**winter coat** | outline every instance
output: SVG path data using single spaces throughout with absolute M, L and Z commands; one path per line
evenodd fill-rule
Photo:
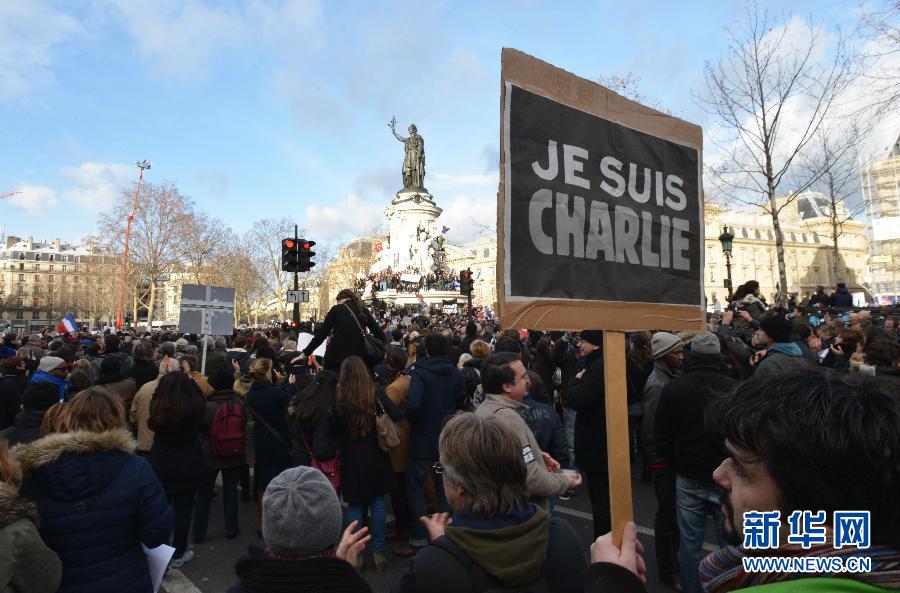
M 203 455 L 204 464 L 207 470 L 217 470 L 247 465 L 246 452 L 230 457 L 220 457 L 213 454 L 211 443 L 212 435 L 212 426 L 220 405 L 230 402 L 236 403 L 244 409 L 244 401 L 230 389 L 215 393 L 207 399 L 205 422 L 206 431 L 201 440 L 201 447 Z M 245 424 L 246 422 L 246 410 L 245 412 Z
M 104 359 L 107 358 L 115 359 L 119 364 L 119 371 L 125 375 L 129 374 L 133 366 L 133 360 L 131 356 L 124 352 L 108 352 L 91 359 L 92 369 L 92 380 L 96 381 L 99 377 L 101 373 L 101 367 Z
M 641 432 L 644 451 L 649 464 L 664 464 L 665 462 L 662 456 L 657 452 L 654 437 L 655 419 L 660 396 L 666 384 L 674 378 L 675 374 L 660 363 L 655 363 L 654 369 L 647 380 L 644 387 L 644 415 Z
M 735 314 L 731 330 L 733 336 L 749 344 L 755 331 L 753 322 L 758 322 L 765 316 L 767 309 L 765 303 L 756 296 L 752 294 L 748 294 L 740 300 L 736 302 L 738 309 L 748 312 L 752 318 L 751 324 L 745 321 L 739 316 Z
M 270 481 L 285 469 L 291 466 L 291 439 L 287 421 L 287 407 L 291 398 L 286 392 L 266 381 L 253 383 L 244 398 L 252 418 L 254 414 L 263 419 L 276 431 L 277 438 L 261 420 L 254 419 L 253 437 L 255 461 L 255 483 L 257 491 L 263 492 Z
M 153 443 L 148 457 L 162 484 L 167 495 L 198 491 L 204 482 L 206 470 L 201 447 L 201 432 L 205 432 L 205 415 L 198 415 L 185 421 L 173 430 L 155 430 Z
M 418 459 L 438 459 L 438 436 L 445 422 L 463 401 L 465 396 L 465 382 L 462 374 L 450 361 L 446 356 L 420 358 L 409 370 L 411 381 L 407 395 L 404 417 L 411 422 L 410 457 Z
M 481 589 L 476 587 L 475 581 L 496 583 L 502 587 L 523 588 L 542 579 L 551 593 L 582 593 L 582 574 L 585 568 L 585 555 L 577 535 L 569 524 L 559 517 L 551 518 L 543 509 L 530 505 L 525 511 L 498 518 L 477 517 L 465 509 L 454 514 L 453 524 L 446 528 L 446 533 L 423 548 L 410 561 L 393 589 L 393 593 L 480 593 Z
M 173 526 L 173 515 L 156 474 L 146 460 L 133 454 L 136 444 L 126 429 L 98 433 L 84 431 L 52 434 L 15 450 L 25 476 L 20 494 L 37 505 L 41 518 L 40 533 L 45 543 L 58 554 L 63 566 L 60 593 L 146 593 L 152 590 L 148 566 L 141 544 L 151 548 L 166 543 Z
M 150 361 L 139 360 L 135 360 L 132 368 L 126 375 L 134 380 L 135 384 L 135 389 L 138 390 L 145 384 L 156 379 L 158 376 L 159 370 L 157 365 Z
M 831 307 L 840 308 L 849 308 L 853 306 L 853 299 L 851 294 L 846 287 L 839 287 L 829 297 Z
M 706 428 L 704 415 L 707 407 L 718 395 L 729 394 L 739 383 L 727 375 L 721 357 L 700 355 L 695 353 L 692 357 L 690 367 L 684 374 L 671 380 L 662 390 L 655 416 L 654 440 L 657 452 L 675 471 L 678 476 L 703 483 L 712 484 L 712 473 L 727 456 L 724 446 L 724 438 L 718 431 L 712 432 Z
M 292 445 L 291 456 L 294 466 L 301 465 L 310 466 L 313 458 L 319 461 L 333 460 L 337 452 L 335 425 L 330 411 L 308 422 L 290 421 L 289 425 Z M 312 450 L 312 457 L 309 455 Z
M 757 364 L 752 376 L 755 378 L 781 374 L 788 370 L 793 368 L 810 366 L 797 347 L 798 354 L 794 355 L 786 352 L 769 350 L 763 359 Z M 785 345 L 795 346 L 792 342 Z
M 338 440 L 342 457 L 342 494 L 345 501 L 350 504 L 363 504 L 387 493 L 393 488 L 395 478 L 389 455 L 382 450 L 378 442 L 374 411 L 371 416 L 372 431 L 366 436 L 358 437 L 350 435 L 349 428 L 341 417 L 339 407 L 337 416 L 338 426 Z M 376 396 L 389 416 L 396 422 L 403 416 L 400 410 L 379 387 L 376 391 Z
M 202 394 L 203 392 L 204 397 L 208 397 L 213 394 L 215 390 L 209 383 L 206 377 L 198 371 L 191 371 L 189 375 L 192 380 L 200 387 Z
M 6 440 L 10 448 L 19 444 L 32 442 L 40 438 L 41 423 L 44 415 L 44 411 L 28 411 L 26 412 L 20 412 L 16 417 L 12 426 L 0 431 L 0 441 Z
M 242 348 L 235 348 L 226 350 L 226 369 L 228 372 L 232 372 L 232 361 L 237 361 L 240 367 L 240 372 L 245 373 L 249 366 L 250 360 L 250 356 L 246 349 Z
M 400 473 L 405 472 L 409 455 L 410 442 L 411 436 L 411 425 L 409 421 L 402 418 L 398 425 L 400 433 L 400 444 L 393 450 L 389 452 L 393 468 L 395 473 Z M 405 373 L 396 377 L 385 389 L 387 396 L 399 407 L 401 411 L 405 410 L 406 402 L 406 398 L 411 382 L 411 377 Z
M 529 408 L 520 413 L 523 419 L 531 430 L 542 451 L 546 452 L 564 467 L 569 467 L 569 449 L 565 429 L 559 415 L 552 406 L 527 397 L 521 402 Z
M 528 411 L 528 407 L 503 395 L 489 394 L 475 412 L 481 418 L 494 417 L 513 433 L 520 444 L 527 471 L 526 477 L 529 497 L 531 501 L 543 505 L 548 498 L 564 494 L 569 488 L 568 480 L 561 474 L 548 472 L 541 455 L 542 451 L 533 433 L 520 415 Z
M 120 374 L 110 375 L 101 374 L 95 384 L 104 388 L 111 394 L 118 398 L 122 403 L 125 410 L 130 410 L 132 401 L 137 391 L 135 379 Z
M 240 558 L 235 565 L 235 572 L 241 581 L 228 589 L 226 593 L 318 593 L 324 591 L 339 593 L 371 593 L 371 587 L 350 564 L 343 560 L 333 557 L 279 558 L 270 556 L 263 552 L 253 550 L 250 555 Z
M 465 383 L 465 398 L 464 409 L 473 409 L 483 401 L 484 397 L 483 389 L 481 385 L 480 369 L 483 359 L 474 358 L 465 362 L 461 370 Z
M 605 404 L 605 388 L 602 350 L 595 350 L 586 357 L 586 365 L 584 374 L 581 379 L 573 378 L 569 383 L 566 405 L 577 412 L 575 420 L 574 435 L 575 460 L 579 469 L 584 472 L 605 472 L 608 467 Z
M 365 360 L 365 352 L 363 338 L 358 325 L 349 307 L 343 304 L 336 304 L 330 309 L 322 323 L 318 325 L 313 338 L 303 351 L 303 355 L 310 356 L 331 334 L 332 338 L 328 345 L 324 357 L 327 368 L 338 370 L 340 365 L 347 357 L 355 355 Z M 361 324 L 364 331 L 367 326 L 370 332 L 381 341 L 386 342 L 385 337 L 380 327 L 369 313 L 365 311 L 365 323 Z
M 46 546 L 38 531 L 38 518 L 37 509 L 34 504 L 14 495 L 6 488 L 0 488 L 0 593 L 15 593 L 28 591 L 30 593 L 54 593 L 58 590 L 61 578 L 62 566 L 57 554 Z
M 15 418 L 18 413 L 21 402 L 21 397 L 29 379 L 24 373 L 0 376 L 0 430 L 4 429 L 12 425 Z

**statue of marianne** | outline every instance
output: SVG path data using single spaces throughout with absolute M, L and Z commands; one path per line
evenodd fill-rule
M 404 143 L 405 153 L 402 171 L 403 181 L 403 189 L 424 190 L 425 163 L 424 140 L 417 132 L 416 124 L 411 124 L 408 129 L 410 136 L 405 138 L 396 132 L 396 117 L 388 124 L 394 136 L 400 141 Z

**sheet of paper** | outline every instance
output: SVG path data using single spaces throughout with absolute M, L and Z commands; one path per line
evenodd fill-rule
M 142 544 L 142 547 L 147 557 L 150 574 L 154 593 L 158 593 L 165 572 L 175 550 L 174 547 L 164 544 L 151 549 Z
M 298 340 L 297 338 L 298 345 L 297 347 L 298 351 L 302 351 L 313 339 L 313 335 L 305 332 L 298 334 Z M 324 357 L 327 346 L 327 339 L 312 354 L 319 357 Z

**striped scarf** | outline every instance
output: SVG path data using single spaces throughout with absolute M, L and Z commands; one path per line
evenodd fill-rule
M 872 569 L 869 573 L 848 573 L 834 576 L 852 579 L 885 589 L 900 590 L 900 549 L 884 546 L 875 546 L 863 550 L 854 548 L 836 549 L 830 544 L 823 544 L 804 550 L 799 544 L 787 544 L 776 549 L 759 552 L 760 556 L 787 557 L 818 556 L 823 557 L 871 557 Z M 734 546 L 728 546 L 706 556 L 700 566 L 700 577 L 705 593 L 723 593 L 755 586 L 813 576 L 809 574 L 793 573 L 748 573 L 743 571 L 742 558 L 748 555 L 744 550 Z M 815 576 L 831 576 L 825 574 Z

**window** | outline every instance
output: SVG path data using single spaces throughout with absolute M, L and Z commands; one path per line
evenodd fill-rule
M 24 299 L 20 298 L 18 299 L 17 300 L 17 307 L 22 308 L 24 305 Z
M 49 261 L 55 261 L 55 256 L 54 254 L 50 254 L 49 257 Z
M 36 263 L 34 265 L 33 263 L 33 268 L 35 271 L 39 271 L 40 269 L 40 264 Z
M 757 240 L 761 240 L 762 238 L 761 233 L 759 229 L 755 229 L 755 237 Z
M 63 265 L 62 267 L 62 271 L 65 272 L 66 272 L 68 267 L 67 265 Z
M 25 264 L 21 263 L 19 265 L 19 270 L 24 270 L 24 265 Z
M 489 248 L 485 248 L 483 252 L 483 257 L 486 258 L 490 257 L 490 250 Z
M 34 308 L 36 308 L 40 307 L 40 297 L 33 297 L 33 304 Z
M 48 281 L 49 283 L 53 283 L 54 279 L 54 275 L 50 274 L 49 276 L 48 274 Z
M 74 276 L 74 283 L 77 284 L 79 283 L 79 276 Z M 396 255 L 395 258 L 397 257 Z
M 22 310 L 18 310 L 17 312 L 16 310 L 16 319 L 20 319 L 19 320 L 23 319 L 23 312 Z
M 18 253 L 20 261 L 21 260 L 25 260 L 25 253 L 23 252 Z
M 23 274 L 19 274 L 18 278 L 20 282 L 25 281 L 25 275 Z
M 38 284 L 40 281 L 40 275 L 35 274 L 34 279 L 35 284 Z
M 41 257 L 40 258 L 41 254 L 39 253 L 35 253 L 34 256 L 34 261 L 40 261 Z
M 39 311 L 37 310 L 33 310 L 32 313 L 32 319 L 35 320 L 39 319 Z
M 18 293 L 19 295 L 23 295 L 24 293 L 24 286 L 21 286 L 21 284 L 18 288 Z
M 49 265 L 49 271 L 54 271 L 54 265 L 50 264 L 52 265 Z

